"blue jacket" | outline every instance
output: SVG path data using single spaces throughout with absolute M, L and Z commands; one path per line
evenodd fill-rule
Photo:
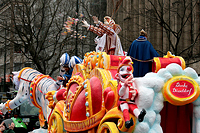
M 134 72 L 133 73 L 134 77 L 142 77 L 147 73 L 151 71 L 152 66 L 152 62 L 145 62 L 135 61 L 138 60 L 146 60 L 153 59 L 153 57 L 158 57 L 159 55 L 155 49 L 153 48 L 152 44 L 148 41 L 146 37 L 142 36 L 141 36 L 132 42 L 132 43 L 128 51 L 128 54 L 126 55 L 133 57 L 132 59 L 133 63 Z M 134 60 L 135 59 L 137 60 Z
M 72 75 L 73 69 L 71 69 L 63 75 L 63 77 L 66 81 L 66 78 L 67 76 L 68 80 L 70 79 Z

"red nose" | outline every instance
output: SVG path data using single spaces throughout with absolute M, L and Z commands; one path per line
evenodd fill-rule
M 128 67 L 127 68 L 128 71 L 132 71 L 132 67 L 130 66 Z

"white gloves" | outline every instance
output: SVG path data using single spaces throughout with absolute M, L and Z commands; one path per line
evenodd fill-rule
M 90 25 L 87 23 L 88 22 L 84 20 L 82 21 L 83 25 L 81 26 L 88 28 L 89 28 Z
M 83 20 L 82 23 L 84 24 L 81 26 L 88 28 L 89 28 L 90 25 L 86 22 L 88 21 Z M 99 22 L 98 17 L 94 16 L 92 17 L 95 24 L 99 24 L 100 20 Z

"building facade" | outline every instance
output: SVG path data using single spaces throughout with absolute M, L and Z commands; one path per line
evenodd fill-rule
M 161 57 L 167 54 L 167 51 L 171 51 L 172 54 L 183 57 L 185 60 L 187 67 L 191 67 L 196 70 L 199 75 L 200 73 L 200 68 L 198 67 L 200 64 L 200 37 L 199 39 L 200 31 L 200 0 L 121 0 L 115 0 L 113 5 L 113 1 L 107 0 L 107 14 L 111 15 L 114 14 L 113 17 L 116 21 L 122 28 L 122 32 L 119 34 L 124 50 L 128 51 L 130 45 L 139 35 L 140 30 L 143 29 L 147 32 L 148 36 L 148 40 L 150 41 Z M 122 2 L 117 12 L 113 13 L 113 8 L 116 8 L 117 3 Z

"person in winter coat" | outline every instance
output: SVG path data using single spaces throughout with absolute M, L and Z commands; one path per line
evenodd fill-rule
M 14 129 L 15 125 L 13 122 L 10 124 L 8 124 L 9 128 L 6 129 L 6 126 L 4 122 L 3 121 L 0 125 L 0 133 L 15 133 Z

